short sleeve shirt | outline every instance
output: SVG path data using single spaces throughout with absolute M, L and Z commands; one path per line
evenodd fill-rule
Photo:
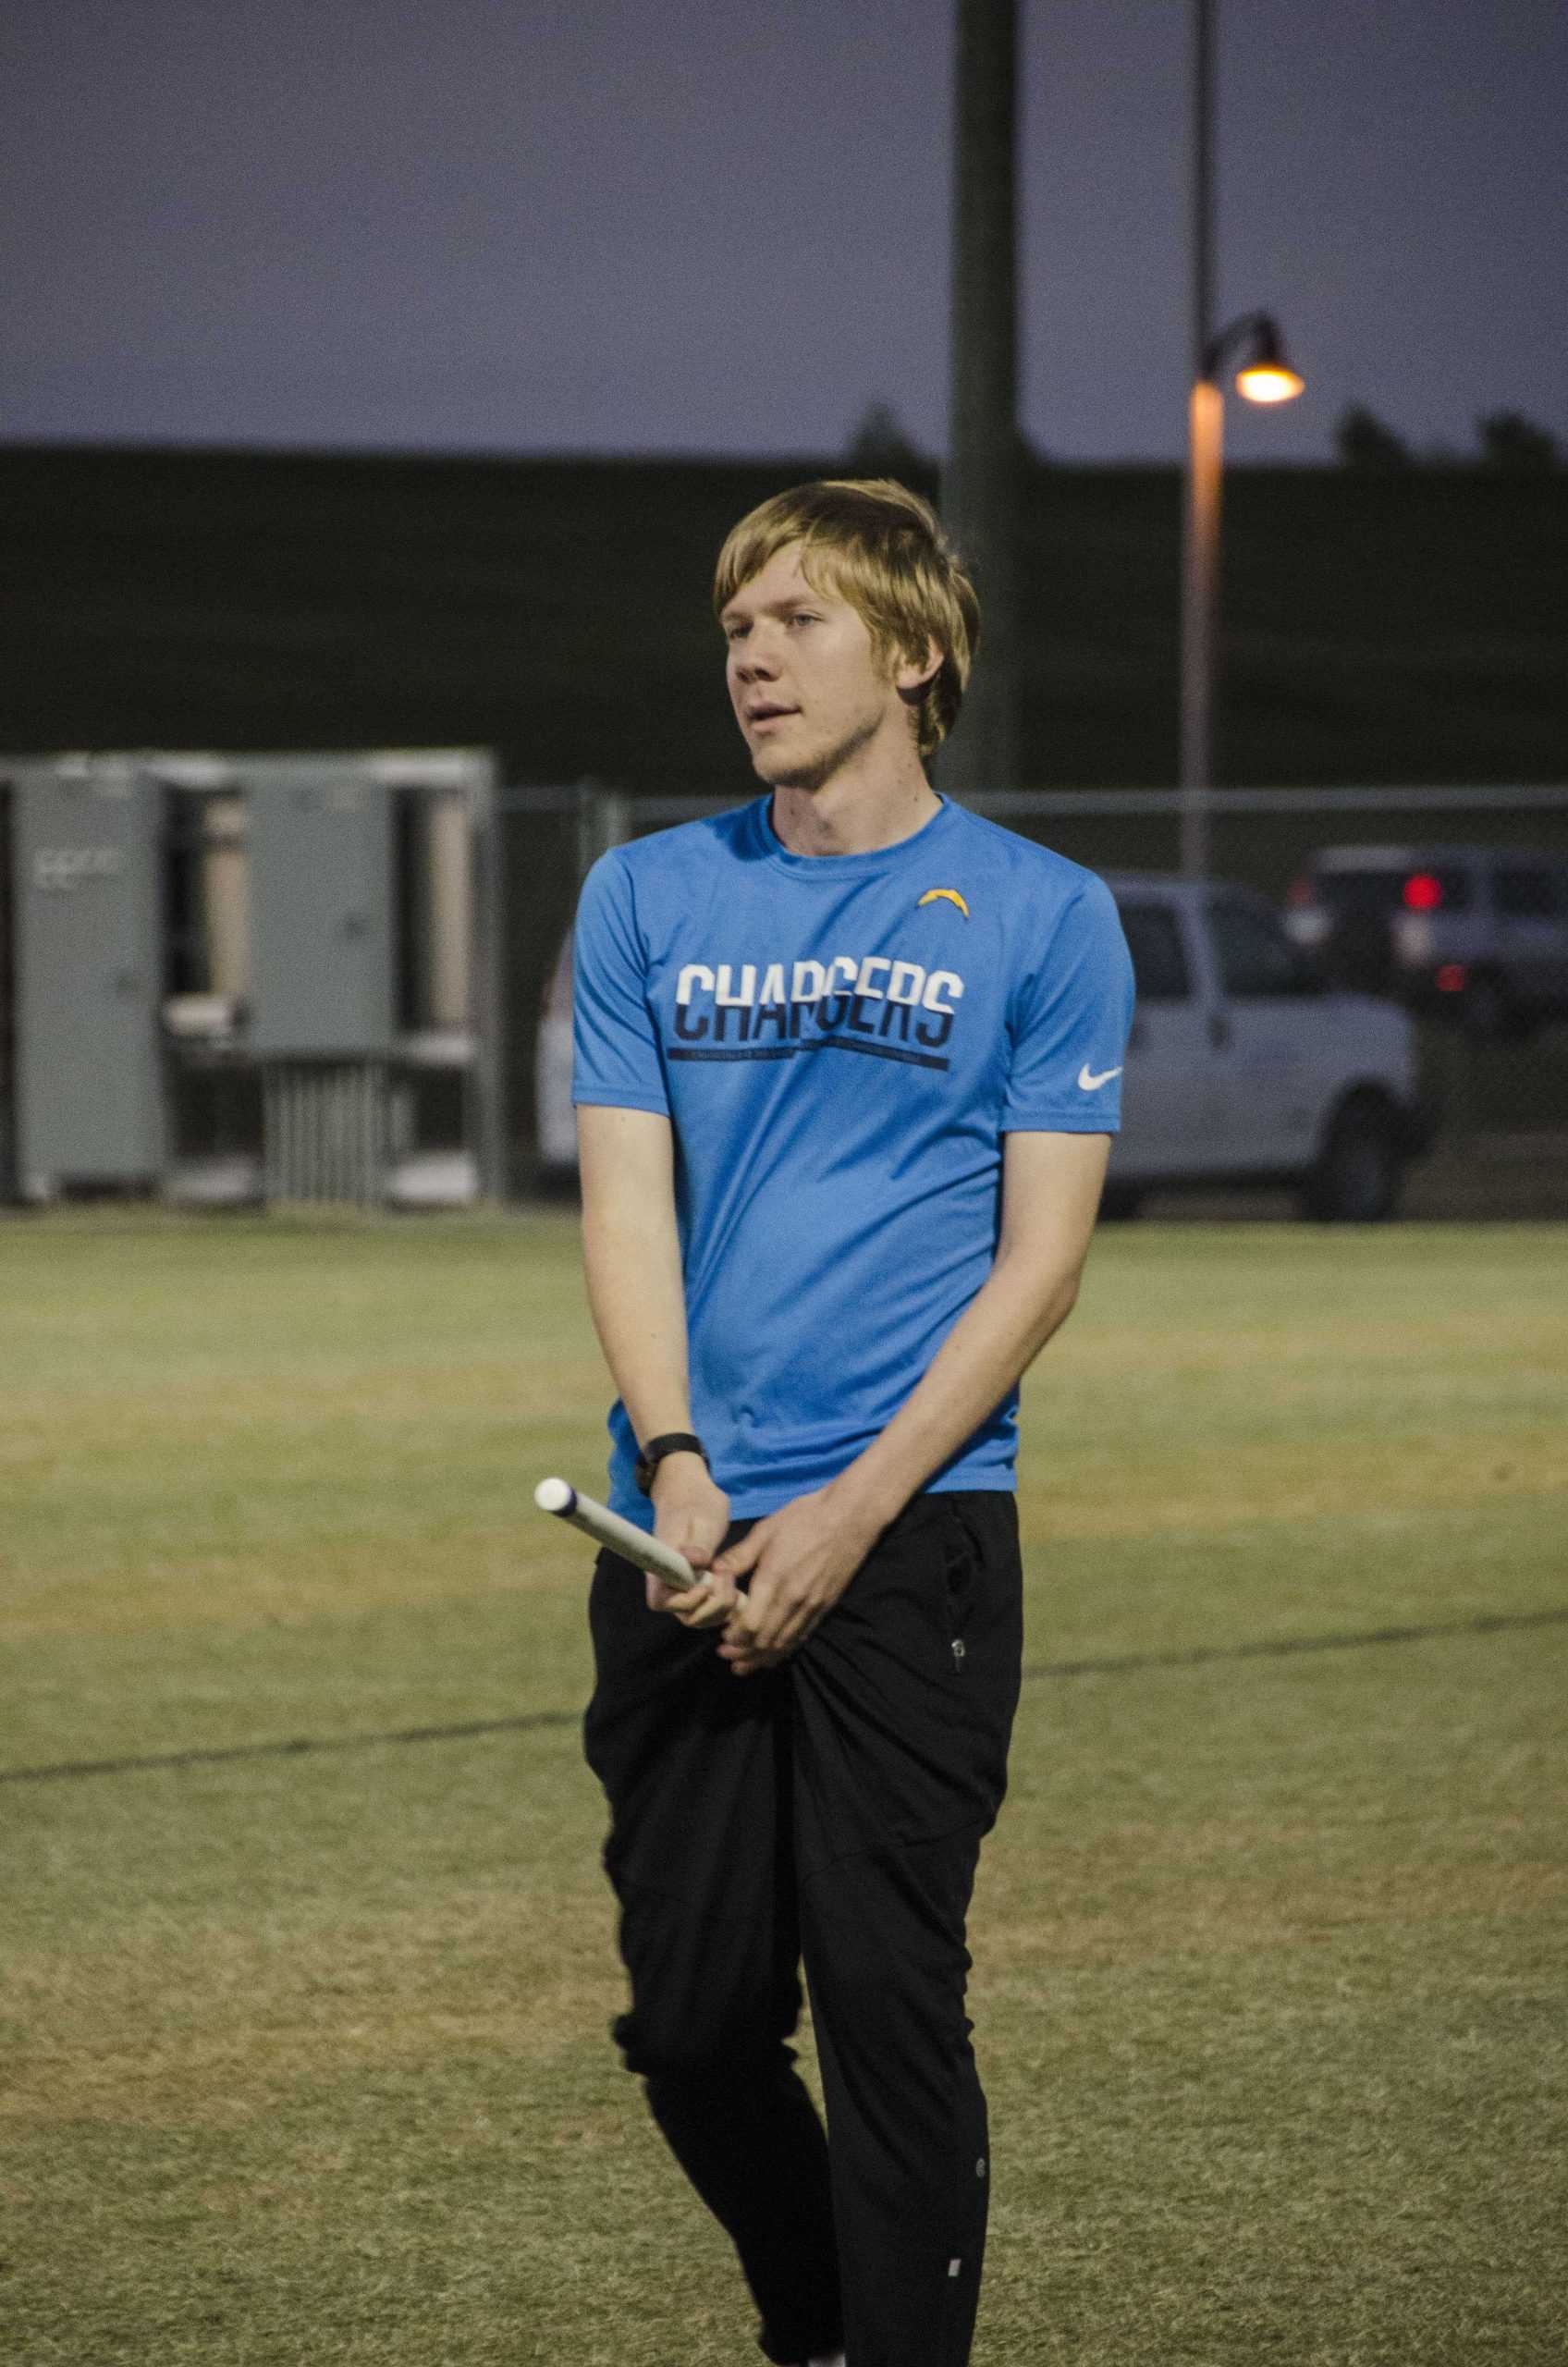
M 575 1102 L 658 1112 L 672 1121 L 694 1420 L 736 1517 L 758 1516 L 838 1476 L 893 1417 L 990 1271 L 998 1242 L 1003 1137 L 1011 1131 L 1114 1133 L 1133 995 L 1131 964 L 1111 895 L 1096 875 L 949 802 L 912 838 L 864 855 L 797 856 L 774 834 L 766 796 L 741 809 L 633 841 L 602 857 L 583 886 L 574 942 Z M 926 1485 L 938 1490 L 1012 1486 L 1018 1404 L 1014 1390 Z M 622 1406 L 612 1409 L 611 1503 L 646 1527 L 652 1513 L 631 1481 L 636 1444 Z

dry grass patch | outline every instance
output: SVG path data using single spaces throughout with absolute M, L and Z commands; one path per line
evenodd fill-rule
M 1547 1230 L 1330 1235 L 1257 1226 L 1232 1233 L 1134 1230 L 1100 1244 L 1084 1306 L 1025 1400 L 1023 1491 L 1033 1661 L 1124 1663 L 1024 1687 L 1010 1803 L 983 1863 L 974 1929 L 978 2037 L 992 2096 L 997 2210 L 977 2367 L 1556 2367 L 1568 2349 L 1556 2259 L 1568 2204 L 1568 2045 L 1561 2003 L 1568 1891 L 1562 1737 L 1568 1626 L 1462 1633 L 1464 1621 L 1565 1609 L 1561 1404 L 1568 1303 L 1559 1236 Z M 531 1730 L 0 1786 L 6 1902 L 0 2035 L 7 2058 L 0 2355 L 24 2367 L 725 2367 L 752 2352 L 751 2317 L 717 2233 L 675 2178 L 606 2036 L 622 1994 L 597 1857 L 602 1812 L 569 1722 Z M 315 1227 L 67 1217 L 0 1231 L 23 1410 L 0 1468 L 6 1520 L 10 1765 L 378 1733 L 577 1708 L 586 1686 L 582 1551 L 526 1505 L 539 1468 L 598 1469 L 604 1412 L 570 1220 Z M 1442 1630 L 1424 1644 L 1150 1666 L 1158 1654 L 1359 1633 L 1401 1621 Z

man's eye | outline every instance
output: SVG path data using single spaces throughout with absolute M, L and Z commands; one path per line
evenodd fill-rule
M 815 612 L 800 611 L 791 614 L 789 621 L 792 624 L 811 623 L 821 620 Z

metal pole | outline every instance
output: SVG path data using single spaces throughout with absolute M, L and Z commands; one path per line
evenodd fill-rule
M 1206 359 L 1213 334 L 1213 117 L 1215 19 L 1217 0 L 1194 0 L 1192 104 L 1193 108 L 1191 260 L 1191 347 L 1193 374 L 1195 379 L 1205 374 Z
M 212 793 L 201 801 L 202 908 L 208 955 L 208 984 L 211 991 L 239 1002 L 250 993 L 250 922 L 245 803 L 242 793 Z
M 471 818 L 472 911 L 473 926 L 472 1011 L 475 1053 L 465 1093 L 470 1136 L 476 1141 L 480 1195 L 496 1204 L 507 1199 L 509 1186 L 509 1129 L 505 956 L 506 936 L 506 827 L 489 765 L 468 789 L 468 811 Z
M 942 785 L 956 796 L 1018 786 L 1020 767 L 1018 581 L 1019 440 L 1017 415 L 1017 0 L 959 0 L 955 104 L 954 202 L 950 300 L 951 374 L 950 460 L 942 483 L 944 522 L 975 579 L 982 612 L 982 651 L 958 730 L 941 766 Z
M 1200 377 L 1191 389 L 1182 589 L 1181 736 L 1181 869 L 1187 877 L 1204 877 L 1209 868 L 1212 801 L 1212 717 L 1221 509 L 1223 399 L 1218 385 Z
M 1182 624 L 1180 766 L 1182 871 L 1188 877 L 1203 876 L 1209 862 L 1209 794 L 1212 784 L 1211 712 L 1218 584 L 1222 399 L 1211 378 L 1213 212 L 1212 159 L 1214 25 L 1216 0 L 1193 0 L 1191 284 L 1192 380 L 1184 508 Z
M 471 800 L 463 791 L 443 791 L 430 793 L 425 800 L 426 828 L 423 850 L 429 867 L 429 939 L 427 947 L 426 1022 L 434 1030 L 470 1031 L 474 1024 L 472 960 L 473 935 Z

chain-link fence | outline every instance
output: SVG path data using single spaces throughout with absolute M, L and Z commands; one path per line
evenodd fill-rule
M 1287 932 L 1338 985 L 1392 997 L 1409 1008 L 1417 1033 L 1422 1094 L 1436 1121 L 1430 1149 L 1410 1172 L 1404 1207 L 1419 1216 L 1568 1216 L 1568 786 L 1479 788 L 1218 791 L 1207 800 L 1212 877 L 1261 892 L 1279 911 Z M 721 809 L 727 800 L 626 796 L 590 783 L 572 789 L 509 789 L 499 796 L 511 1184 L 521 1195 L 569 1177 L 570 1114 L 565 1106 L 566 947 L 578 884 L 594 855 L 615 841 Z M 1003 792 L 973 800 L 976 810 L 1106 875 L 1175 871 L 1183 806 L 1176 791 Z

